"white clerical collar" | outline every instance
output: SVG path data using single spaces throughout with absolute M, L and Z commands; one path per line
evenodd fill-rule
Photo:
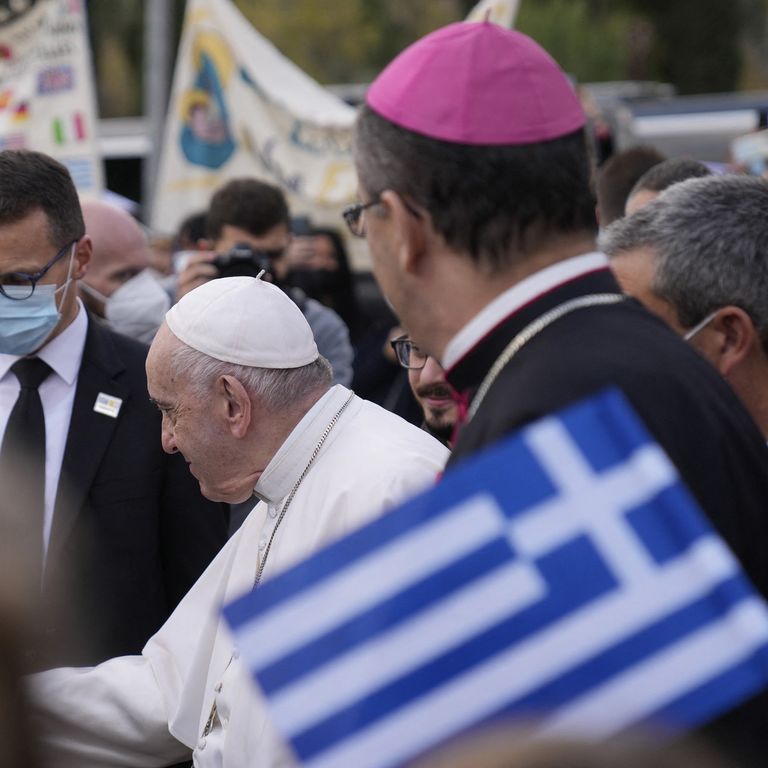
M 335 385 L 313 405 L 293 430 L 278 450 L 261 475 L 253 491 L 257 497 L 269 504 L 277 503 L 286 496 L 303 472 L 327 426 L 351 394 L 350 390 L 341 385 Z
M 450 369 L 486 336 L 492 330 L 509 316 L 536 298 L 561 284 L 595 271 L 608 268 L 608 258 L 601 252 L 591 252 L 586 254 L 572 257 L 536 272 L 503 292 L 487 305 L 464 326 L 450 341 L 444 351 L 441 363 L 446 370 Z
M 37 352 L 36 356 L 46 362 L 56 374 L 70 386 L 74 383 L 77 377 L 81 363 L 87 333 L 88 323 L 87 314 L 79 298 L 77 298 L 78 310 L 76 317 L 64 330 Z M 13 365 L 21 357 L 16 355 L 0 354 L 0 380 L 4 377 Z

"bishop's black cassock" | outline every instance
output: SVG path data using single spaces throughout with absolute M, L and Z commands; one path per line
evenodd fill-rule
M 730 388 L 714 368 L 667 327 L 630 298 L 615 304 L 578 309 L 556 320 L 528 342 L 501 371 L 473 418 L 460 429 L 448 469 L 492 442 L 530 422 L 613 385 L 622 390 L 659 444 L 665 449 L 706 514 L 739 559 L 746 572 L 763 597 L 768 598 L 768 448 L 756 425 Z M 621 290 L 607 267 L 558 285 L 507 317 L 446 372 L 455 390 L 471 401 L 489 369 L 508 344 L 527 325 L 561 303 L 590 294 L 617 293 Z M 768 754 L 768 692 L 762 693 L 703 729 L 704 735 L 746 759 L 749 765 L 765 765 Z

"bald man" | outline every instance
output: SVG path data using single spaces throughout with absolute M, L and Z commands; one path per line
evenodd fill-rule
M 123 210 L 99 201 L 84 201 L 82 207 L 86 230 L 93 244 L 93 255 L 87 273 L 79 285 L 81 298 L 91 312 L 104 320 L 113 330 L 145 343 L 151 343 L 171 300 L 149 270 L 151 256 L 145 234 L 135 219 Z

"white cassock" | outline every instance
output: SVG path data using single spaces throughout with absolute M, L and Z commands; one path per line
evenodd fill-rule
M 274 534 L 264 572 L 265 578 L 301 560 L 323 545 L 372 519 L 391 506 L 433 483 L 448 457 L 446 449 L 426 433 L 373 404 L 354 395 L 328 435 L 276 530 L 281 510 L 331 421 L 352 394 L 337 384 L 311 409 L 272 459 L 255 488 L 262 499 L 139 656 L 115 658 L 92 668 L 51 670 L 31 677 L 35 725 L 52 750 L 52 764 L 60 768 L 90 768 L 163 766 L 192 758 L 196 767 L 248 768 L 294 764 L 292 757 L 273 728 L 262 700 L 240 663 L 226 627 L 220 619 L 221 606 L 251 589 L 270 537 Z M 205 728 L 215 701 L 217 711 L 210 729 Z

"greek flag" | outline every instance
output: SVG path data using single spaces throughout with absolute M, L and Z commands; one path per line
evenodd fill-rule
M 683 730 L 705 722 L 762 689 L 768 682 L 768 609 L 680 481 L 675 469 L 618 391 L 611 390 L 536 423 L 450 471 L 436 487 L 271 580 L 224 610 L 243 658 L 267 699 L 274 721 L 305 766 L 375 768 L 402 764 L 441 742 L 476 725 L 499 717 L 535 718 L 540 735 L 568 732 L 602 739 L 632 726 L 653 723 Z

